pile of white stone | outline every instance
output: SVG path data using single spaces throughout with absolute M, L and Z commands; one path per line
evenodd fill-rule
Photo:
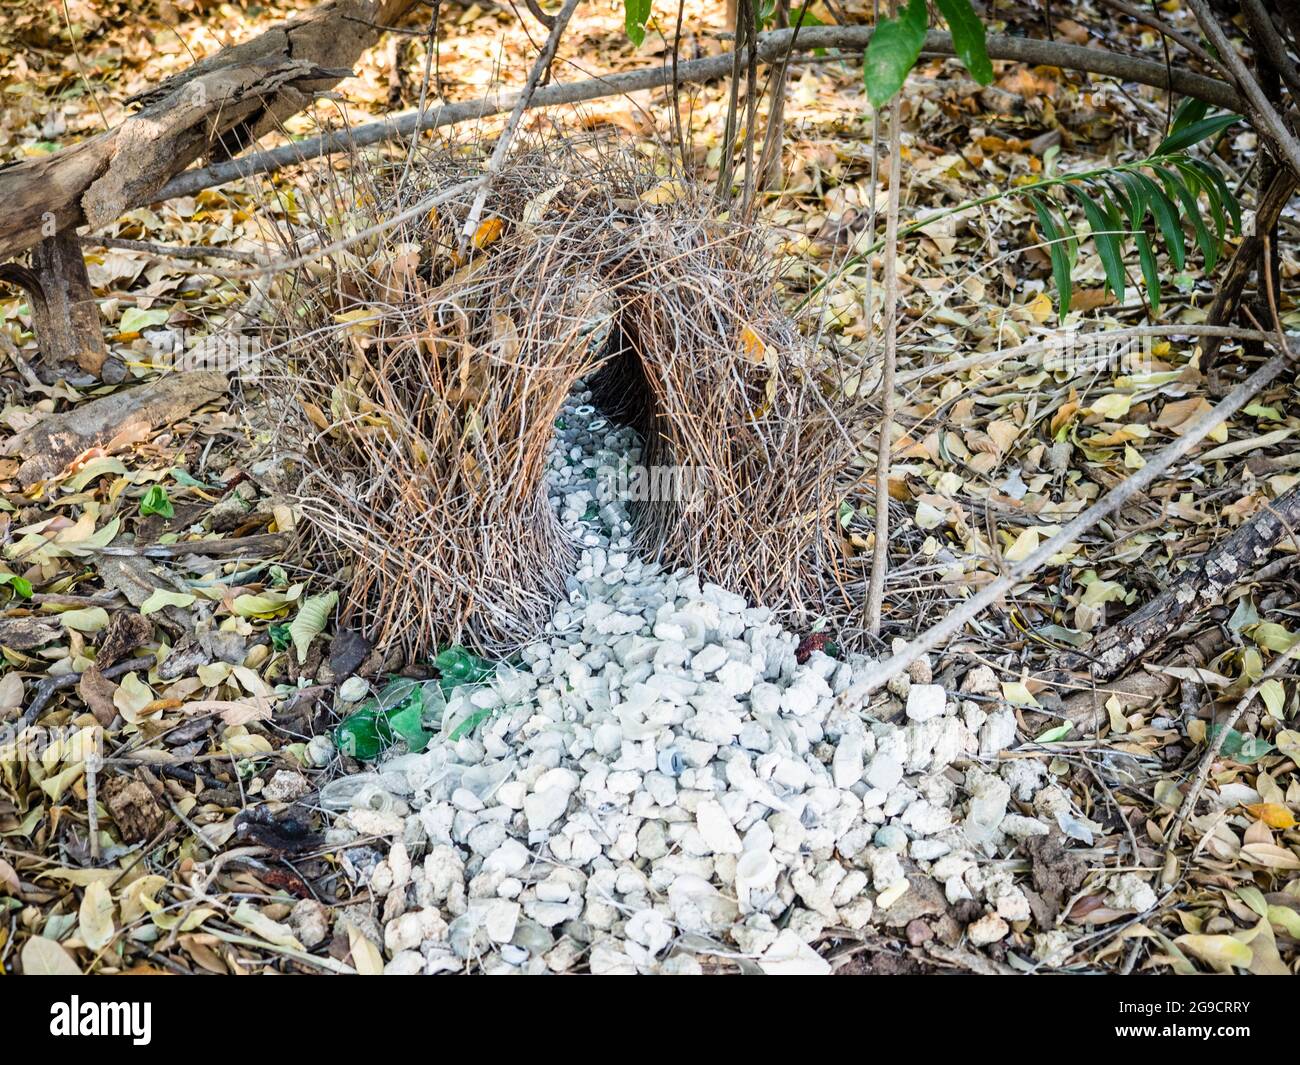
M 381 941 L 393 972 L 488 971 L 695 972 L 706 956 L 740 959 L 770 973 L 827 971 L 813 945 L 830 928 L 862 929 L 905 898 L 909 873 L 938 880 L 950 904 L 972 899 L 979 915 L 964 933 L 974 946 L 999 941 L 1030 918 L 1028 899 L 1000 860 L 1017 840 L 1048 832 L 1050 825 L 1086 826 L 1036 758 L 997 760 L 1016 740 L 1016 718 L 997 698 L 997 680 L 986 667 L 969 672 L 957 694 L 934 684 L 925 661 L 891 689 L 894 724 L 836 705 L 863 660 L 838 661 L 819 652 L 797 663 L 798 638 L 735 593 L 636 557 L 628 510 L 598 471 L 641 459 L 635 433 L 607 423 L 579 390 L 564 409 L 549 470 L 549 493 L 558 519 L 581 547 L 580 563 L 546 633 L 486 683 L 452 691 L 439 736 L 424 754 L 394 753 L 370 773 L 351 778 L 329 838 L 380 904 L 369 933 Z M 1061 953 L 1065 937 L 1056 931 L 1036 938 L 1039 958 Z M 1013 796 L 1036 815 L 1008 813 Z M 388 839 L 386 854 L 367 841 Z

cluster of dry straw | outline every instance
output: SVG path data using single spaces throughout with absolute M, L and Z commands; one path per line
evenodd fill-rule
M 837 367 L 816 358 L 814 345 L 778 307 L 774 262 L 755 228 L 720 222 L 705 195 L 660 178 L 631 158 L 568 145 L 530 146 L 493 183 L 488 212 L 470 248 L 458 247 L 471 195 L 367 247 L 333 257 L 328 268 L 295 276 L 285 306 L 293 321 L 283 376 L 286 438 L 303 459 L 297 505 L 319 549 L 351 556 L 350 620 L 387 647 L 415 655 L 451 639 L 494 653 L 533 635 L 562 593 L 574 555 L 545 497 L 544 469 L 562 402 L 580 377 L 591 383 L 611 414 L 632 421 L 646 439 L 647 465 L 689 467 L 693 492 L 684 500 L 640 503 L 637 528 L 643 550 L 803 619 L 852 600 L 836 519 L 836 481 L 856 451 Z M 419 197 L 466 180 L 466 154 L 445 151 L 422 159 L 403 180 L 401 168 L 369 170 L 363 227 Z

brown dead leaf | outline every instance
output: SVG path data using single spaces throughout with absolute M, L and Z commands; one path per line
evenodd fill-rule
M 113 699 L 119 685 L 103 675 L 98 665 L 95 664 L 86 669 L 82 674 L 78 684 L 78 693 L 101 727 L 108 728 L 118 713 Z

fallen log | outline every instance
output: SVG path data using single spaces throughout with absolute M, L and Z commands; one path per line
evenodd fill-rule
M 1065 655 L 1058 664 L 1062 670 L 1087 672 L 1095 681 L 1106 682 L 1119 675 L 1199 613 L 1223 603 L 1225 596 L 1265 562 L 1276 545 L 1285 538 L 1300 536 L 1300 487 L 1296 487 L 1264 508 L 1216 546 L 1202 554 L 1188 570 L 1177 578 L 1177 583 L 1110 628 L 1085 649 Z M 1292 545 L 1300 553 L 1300 541 Z
M 203 405 L 220 397 L 227 389 L 227 376 L 221 371 L 177 372 L 145 385 L 121 390 L 76 406 L 67 412 L 48 415 L 30 427 L 10 438 L 3 448 L 4 454 L 26 457 L 18 471 L 18 478 L 24 488 L 57 474 L 86 449 L 107 445 L 115 438 L 132 438 L 179 421 Z
M 42 158 L 0 167 L 0 261 L 14 256 L 73 226 L 103 226 L 133 208 L 154 201 L 167 180 L 206 154 L 217 160 L 229 157 L 306 105 L 314 95 L 350 75 L 356 59 L 416 0 L 331 0 L 298 19 L 276 26 L 251 41 L 227 48 L 134 99 L 145 106 L 113 129 Z

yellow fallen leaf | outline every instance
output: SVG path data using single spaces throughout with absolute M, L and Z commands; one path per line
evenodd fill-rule
M 1100 398 L 1088 409 L 1094 414 L 1111 419 L 1123 417 L 1128 413 L 1132 403 L 1132 397 L 1124 394 L 1115 393 Z
M 741 330 L 740 338 L 742 353 L 747 360 L 759 364 L 763 362 L 766 345 L 757 332 L 751 326 L 747 325 Z
M 362 975 L 380 975 L 383 971 L 383 961 L 382 956 L 375 944 L 354 926 L 350 925 L 348 929 L 349 943 L 354 964 L 358 973 Z
M 136 672 L 132 671 L 123 677 L 113 695 L 113 702 L 128 724 L 137 724 L 145 715 L 145 710 L 156 698 L 148 685 L 141 680 Z
M 1296 821 L 1290 810 L 1286 807 L 1276 803 L 1266 802 L 1245 806 L 1247 811 L 1271 828 L 1284 830 L 1296 826 Z
M 78 915 L 78 936 L 91 951 L 98 952 L 107 947 L 114 937 L 115 931 L 113 919 L 114 905 L 108 888 L 103 881 L 94 881 L 86 887 Z
M 132 924 L 150 911 L 146 901 L 157 906 L 155 896 L 168 883 L 167 878 L 157 874 L 146 874 L 133 881 L 122 890 L 119 896 L 119 905 L 121 917 L 124 926 Z
M 1005 560 L 1009 562 L 1017 562 L 1022 561 L 1034 552 L 1039 546 L 1039 534 L 1037 528 L 1029 527 L 1022 530 L 1011 547 L 1007 549 L 1004 555 Z
M 334 322 L 347 327 L 347 332 L 355 336 L 364 336 L 369 335 L 380 318 L 379 312 L 372 308 L 360 308 L 340 313 L 334 315 Z
M 1221 973 L 1231 972 L 1232 967 L 1249 968 L 1253 960 L 1253 952 L 1248 945 L 1228 935 L 1184 935 L 1176 938 L 1174 942 L 1177 946 L 1190 953 Z
M 472 239 L 473 246 L 477 249 L 482 249 L 499 238 L 505 226 L 500 218 L 493 217 L 486 219 L 479 224 Z
M 99 632 L 103 629 L 108 628 L 108 611 L 100 606 L 83 606 L 81 610 L 66 610 L 59 615 L 59 620 L 65 628 L 73 628 L 80 632 L 90 633 Z
M 687 195 L 688 190 L 684 183 L 675 179 L 669 179 L 660 182 L 642 194 L 640 198 L 642 203 L 655 206 L 673 204 Z
M 1013 705 L 1031 707 L 1039 707 L 1037 701 L 1023 682 L 1002 682 L 1001 687 L 1002 695 L 1005 700 Z

